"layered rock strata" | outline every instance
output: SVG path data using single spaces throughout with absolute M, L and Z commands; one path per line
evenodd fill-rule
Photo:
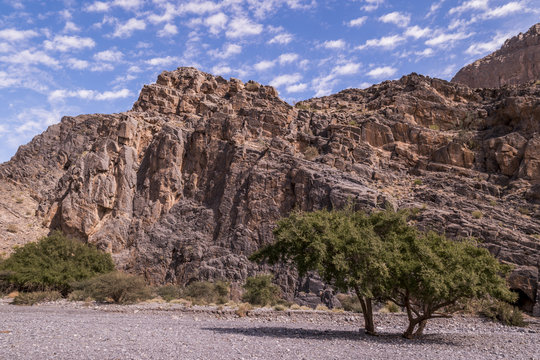
M 121 114 L 67 117 L 22 147 L 10 161 L 0 165 L 0 181 L 18 183 L 21 189 L 36 189 L 37 215 L 46 226 L 90 242 L 112 253 L 120 269 L 142 274 L 153 283 L 187 283 L 196 279 L 226 279 L 239 282 L 262 269 L 246 259 L 252 252 L 272 241 L 272 229 L 277 219 L 296 209 L 301 210 L 340 207 L 351 201 L 364 210 L 389 207 L 418 209 L 414 222 L 422 229 L 435 229 L 455 238 L 474 236 L 499 259 L 516 265 L 510 285 L 520 292 L 520 305 L 531 312 L 537 300 L 540 242 L 540 86 L 483 90 L 413 74 L 363 90 L 350 89 L 331 96 L 300 102 L 293 107 L 279 99 L 276 89 L 256 83 L 212 76 L 192 68 L 181 68 L 160 74 L 156 83 L 143 88 L 132 110 Z M 300 289 L 296 274 L 285 266 L 272 269 L 283 289 L 291 296 Z

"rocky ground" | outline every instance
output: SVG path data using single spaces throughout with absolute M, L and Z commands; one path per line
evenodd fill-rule
M 350 359 L 354 358 L 385 359 L 395 358 L 404 359 L 540 359 L 540 325 L 537 321 L 524 328 L 507 327 L 478 318 L 458 316 L 451 319 L 437 319 L 428 324 L 425 336 L 420 340 L 405 340 L 399 336 L 406 321 L 404 314 L 376 314 L 380 337 L 372 337 L 358 331 L 361 319 L 358 314 L 311 311 L 282 311 L 258 310 L 241 319 L 231 311 L 206 308 L 185 308 L 180 305 L 162 304 L 150 304 L 122 306 L 62 302 L 29 307 L 15 306 L 0 302 L 0 359 L 7 359 L 286 359 Z

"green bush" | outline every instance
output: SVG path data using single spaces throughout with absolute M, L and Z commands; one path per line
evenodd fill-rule
M 151 293 L 150 288 L 146 285 L 145 281 L 140 277 L 119 272 L 112 272 L 73 284 L 74 290 L 80 290 L 79 295 L 83 298 L 92 298 L 100 302 L 113 302 L 119 304 L 127 304 L 139 302 L 151 298 Z
M 172 300 L 179 299 L 182 297 L 183 290 L 180 286 L 171 284 L 166 284 L 168 285 L 161 286 L 156 289 L 156 293 L 163 299 L 168 302 Z
M 343 309 L 350 312 L 362 313 L 362 308 L 359 300 L 357 296 L 356 295 L 352 295 L 338 294 L 337 297 L 341 304 Z
M 502 301 L 497 301 L 485 307 L 481 312 L 481 314 L 491 319 L 502 323 L 509 326 L 519 326 L 521 327 L 526 325 L 523 317 L 523 313 L 516 307 Z
M 214 282 L 204 281 L 198 281 L 190 284 L 184 290 L 182 297 L 192 301 L 195 304 L 223 304 L 228 302 L 229 298 L 230 288 L 228 282 L 218 281 Z
M 114 270 L 114 264 L 110 255 L 100 251 L 93 246 L 71 239 L 67 238 L 58 231 L 44 238 L 35 243 L 29 243 L 16 249 L 11 256 L 0 264 L 0 287 L 9 288 L 25 292 L 54 290 L 59 291 L 65 296 L 71 291 L 71 282 L 80 281 L 102 273 L 106 273 Z
M 245 292 L 243 295 L 242 300 L 253 305 L 263 306 L 276 304 L 280 298 L 280 291 L 279 287 L 272 283 L 273 276 L 269 274 L 265 275 L 259 275 L 247 278 L 246 282 L 244 286 Z
M 12 304 L 17 305 L 33 305 L 39 303 L 59 300 L 63 296 L 57 291 L 39 291 L 37 292 L 25 292 L 21 293 L 14 298 Z

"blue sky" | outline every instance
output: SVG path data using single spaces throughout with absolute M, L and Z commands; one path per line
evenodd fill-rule
M 351 87 L 359 88 L 414 72 L 449 80 L 460 67 L 497 49 L 505 39 L 524 31 L 540 20 L 540 0 L 445 0 L 423 1 L 359 0 L 208 0 L 132 0 L 72 1 L 34 0 L 28 1 L 0 0 L 0 162 L 9 160 L 18 147 L 60 120 L 63 115 L 122 112 L 130 109 L 142 85 L 154 82 L 160 72 L 182 66 L 193 66 L 214 74 L 275 85 L 283 99 L 291 103 L 307 98 L 326 95 Z

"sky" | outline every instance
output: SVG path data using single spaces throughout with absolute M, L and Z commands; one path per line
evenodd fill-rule
M 414 72 L 448 80 L 463 66 L 499 48 L 505 39 L 525 31 L 540 20 L 540 0 L 445 0 L 423 1 L 369 0 L 116 0 L 89 1 L 0 0 L 0 162 L 9 160 L 20 145 L 24 144 L 66 115 L 121 112 L 131 109 L 143 85 L 155 82 L 160 72 L 183 66 L 193 66 L 212 74 L 269 84 L 277 88 L 282 99 L 293 105 L 297 101 L 331 94 L 347 88 L 362 88 Z

